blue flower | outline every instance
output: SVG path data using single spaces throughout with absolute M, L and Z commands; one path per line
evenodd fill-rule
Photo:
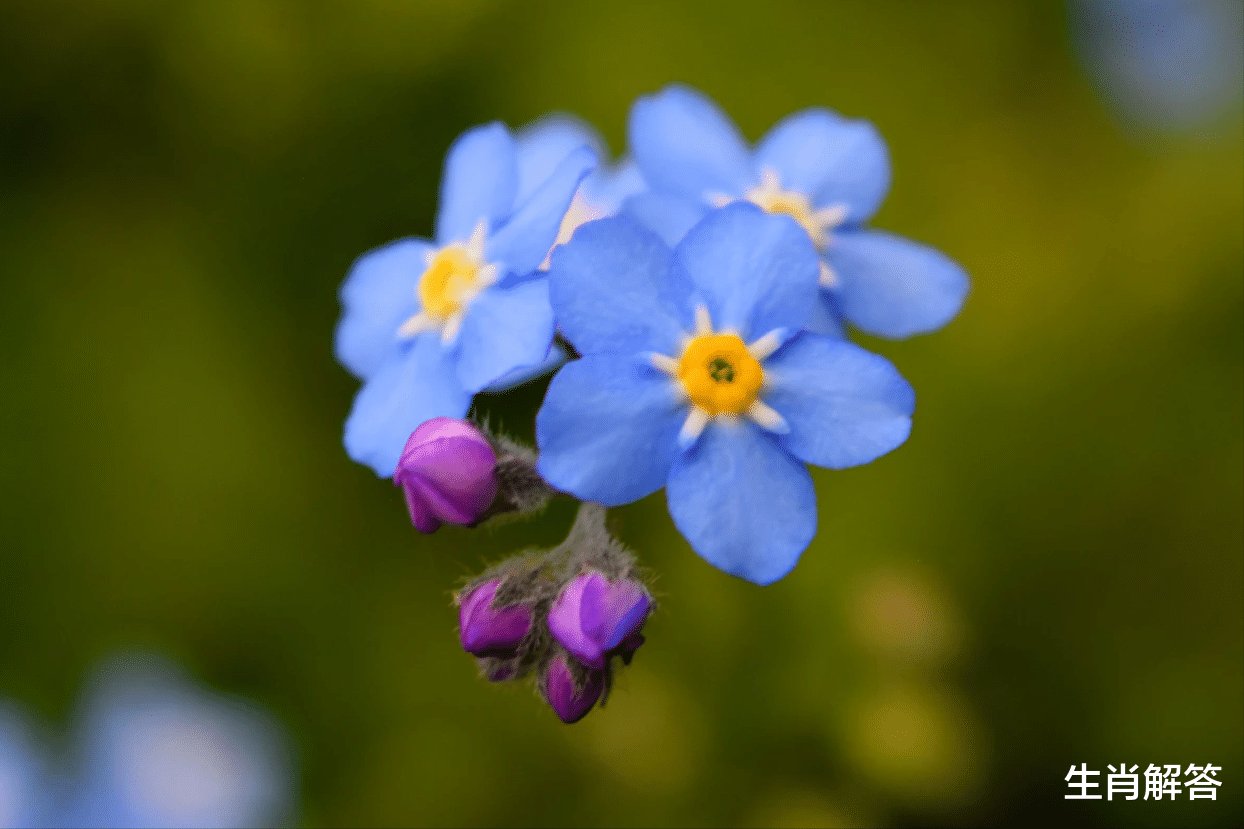
M 1077 0 L 1071 3 L 1070 16 L 1074 41 L 1095 82 L 1126 120 L 1143 125 L 1174 130 L 1193 129 L 1240 106 L 1244 84 L 1244 7 L 1238 2 L 1196 2 L 1189 0 Z
M 50 802 L 47 792 L 49 785 L 44 760 L 37 751 L 34 732 L 27 718 L 19 711 L 0 700 L 0 827 L 7 829 L 11 827 L 32 827 L 48 825 Z
M 862 227 L 878 209 L 889 187 L 889 155 L 879 134 L 869 123 L 845 118 L 826 109 L 808 109 L 783 119 L 752 150 L 734 125 L 709 99 L 689 88 L 676 85 L 635 102 L 629 124 L 631 151 L 652 192 L 631 198 L 625 210 L 674 244 L 709 208 L 741 200 L 750 201 L 769 212 L 789 215 L 803 228 L 822 256 L 820 278 L 822 302 L 809 322 L 810 330 L 841 335 L 839 317 L 868 333 L 897 339 L 944 326 L 959 311 L 968 290 L 968 278 L 959 266 L 935 250 L 891 234 Z
M 194 685 L 169 664 L 142 656 L 111 659 L 88 689 L 83 710 L 79 713 L 78 757 L 64 801 L 70 811 L 57 822 L 67 826 L 170 827 L 227 827 L 273 825 L 289 819 L 293 803 L 292 761 L 282 735 L 267 714 L 242 701 L 210 693 Z
M 665 486 L 673 521 L 698 553 L 720 569 L 760 584 L 772 583 L 790 571 L 816 531 L 816 502 L 806 463 L 835 468 L 864 464 L 901 445 L 909 434 L 914 392 L 888 361 L 844 341 L 804 331 L 817 298 L 819 261 L 808 235 L 789 219 L 772 216 L 747 203 L 712 211 L 672 250 L 656 234 L 626 216 L 587 224 L 553 254 L 549 291 L 562 333 L 584 357 L 562 367 L 552 381 L 536 422 L 540 472 L 553 487 L 611 507 L 637 500 Z
M 292 818 L 294 787 L 292 761 L 283 736 L 268 716 L 250 705 L 197 688 L 166 662 L 128 655 L 107 662 L 86 694 L 72 742 L 75 752 L 71 758 L 48 758 L 35 751 L 34 729 L 20 713 L 0 701 L 0 827 L 230 827 L 278 825 Z M 58 743 L 41 739 L 43 745 Z
M 554 333 L 546 282 L 537 270 L 551 248 L 576 188 L 596 161 L 587 147 L 572 150 L 542 175 L 532 175 L 531 166 L 504 125 L 495 123 L 470 130 L 457 139 L 446 158 L 434 241 L 406 237 L 357 259 L 340 290 L 343 312 L 336 334 L 337 358 L 364 382 L 345 425 L 345 445 L 349 456 L 387 478 L 393 473 L 405 442 L 418 424 L 437 416 L 460 418 L 466 413 L 473 395 L 492 386 L 512 383 L 526 369 L 546 363 Z

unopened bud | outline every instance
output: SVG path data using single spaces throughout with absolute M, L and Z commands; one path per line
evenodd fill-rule
M 495 474 L 496 455 L 490 442 L 476 427 L 465 421 L 442 416 L 424 422 L 412 433 L 405 446 L 394 475 L 394 483 L 403 489 L 413 525 L 421 532 L 432 533 L 444 524 L 470 525 L 479 520 L 492 504 L 497 491 L 497 482 Z
M 548 626 L 553 636 L 577 661 L 590 668 L 600 670 L 605 668 L 611 653 L 622 653 L 626 662 L 644 640 L 639 633 L 651 608 L 651 598 L 642 584 L 629 578 L 611 583 L 601 572 L 587 571 L 578 575 L 565 585 L 549 611 Z
M 557 653 L 547 665 L 540 684 L 545 699 L 560 719 L 567 724 L 576 722 L 584 717 L 598 701 L 604 688 L 604 671 L 588 669 L 573 670 L 564 653 Z
M 460 599 L 459 615 L 461 644 L 465 650 L 479 657 L 506 657 L 514 655 L 532 627 L 532 611 L 522 604 L 496 609 L 493 605 L 501 583 L 500 579 L 492 579 L 475 587 Z

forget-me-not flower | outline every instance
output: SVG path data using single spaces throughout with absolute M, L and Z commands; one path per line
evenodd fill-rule
M 881 205 L 890 184 L 890 167 L 886 145 L 870 123 L 845 118 L 824 108 L 805 109 L 782 120 L 752 149 L 736 127 L 712 101 L 690 88 L 675 85 L 635 102 L 629 124 L 630 150 L 652 192 L 631 198 L 625 210 L 663 235 L 671 245 L 709 209 L 736 201 L 750 201 L 769 212 L 790 215 L 802 228 L 821 255 L 821 301 L 808 323 L 810 330 L 841 334 L 839 317 L 871 335 L 899 338 L 940 328 L 959 311 L 968 290 L 968 278 L 958 265 L 932 248 L 864 226 Z
M 577 187 L 596 161 L 587 147 L 572 150 L 542 175 L 533 175 L 506 127 L 495 123 L 467 131 L 455 141 L 446 158 L 434 241 L 407 237 L 364 255 L 354 264 L 340 291 L 344 311 L 336 333 L 336 354 L 342 363 L 364 381 L 345 426 L 345 445 L 349 456 L 387 478 L 393 473 L 407 439 L 419 424 L 436 416 L 463 417 L 474 394 L 547 360 L 555 331 L 545 281 L 537 270 L 553 245 Z
M 673 522 L 701 556 L 725 571 L 760 584 L 772 583 L 790 571 L 816 531 L 816 501 L 806 463 L 835 468 L 866 463 L 902 444 L 909 434 L 914 392 L 888 361 L 842 340 L 805 331 L 818 291 L 819 260 L 809 236 L 789 218 L 773 216 L 748 203 L 711 211 L 672 251 L 656 234 L 626 216 L 589 223 L 553 253 L 549 292 L 563 334 L 583 356 L 559 369 L 536 420 L 540 471 L 552 487 L 611 507 L 637 500 L 665 486 Z

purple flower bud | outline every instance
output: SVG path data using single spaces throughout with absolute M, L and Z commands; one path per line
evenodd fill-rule
M 499 608 L 492 606 L 501 583 L 500 579 L 492 579 L 476 587 L 461 598 L 459 607 L 460 641 L 465 650 L 477 656 L 513 656 L 533 625 L 531 609 L 522 605 Z
M 564 654 L 557 653 L 547 667 L 541 683 L 541 689 L 546 700 L 560 719 L 567 724 L 576 722 L 584 717 L 596 703 L 602 693 L 604 685 L 604 671 L 588 670 L 581 686 L 577 687 L 576 678 Z
M 419 425 L 407 441 L 393 477 L 395 484 L 403 489 L 413 525 L 421 532 L 432 533 L 444 523 L 468 525 L 478 520 L 492 504 L 498 486 L 494 473 L 496 456 L 489 440 L 469 422 L 438 416 Z
M 599 670 L 606 666 L 608 656 L 642 627 L 651 608 L 651 600 L 645 588 L 638 582 L 627 579 L 612 584 L 598 571 L 587 571 L 573 578 L 563 589 L 548 613 L 548 626 L 553 636 L 574 658 L 585 666 Z M 629 640 L 627 658 L 643 642 L 641 638 Z

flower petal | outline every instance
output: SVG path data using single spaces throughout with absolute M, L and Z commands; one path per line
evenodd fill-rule
M 840 203 L 848 207 L 847 222 L 854 224 L 867 221 L 879 208 L 888 190 L 890 179 L 890 167 L 887 149 L 875 127 L 867 121 L 848 119 L 830 111 L 818 108 L 795 113 L 778 123 L 762 140 L 756 150 L 756 167 L 776 170 L 782 187 L 808 195 L 818 209 Z
M 484 291 L 471 302 L 466 311 L 458 337 L 457 373 L 462 386 L 474 394 L 518 369 L 533 368 L 543 363 L 548 357 L 554 334 L 553 313 L 549 303 L 547 279 L 539 278 L 506 287 L 495 286 Z
M 675 460 L 667 489 L 670 514 L 679 530 L 707 562 L 731 574 L 763 586 L 779 580 L 791 570 L 816 532 L 816 499 L 808 470 L 753 424 L 746 420 L 730 421 L 719 420 L 711 424 L 692 449 Z
M 867 463 L 901 445 L 909 435 L 914 404 L 914 390 L 889 361 L 848 342 L 805 332 L 786 344 L 765 363 L 766 383 L 763 400 L 784 417 L 791 430 L 777 439 L 794 456 L 806 462 L 830 468 L 841 468 Z
M 670 249 L 653 233 L 624 216 L 587 223 L 578 230 L 572 240 L 554 251 L 549 273 L 550 293 L 558 324 L 565 337 L 583 354 L 602 352 L 636 353 L 650 349 L 671 355 L 678 352 L 683 334 L 691 325 L 688 306 L 689 287 L 671 279 Z
M 617 506 L 640 499 L 664 485 L 676 448 L 676 436 L 687 411 L 669 378 L 636 358 L 611 355 L 589 355 L 565 365 L 552 380 L 536 420 L 536 439 L 540 450 L 538 469 L 549 484 L 558 489 L 607 506 Z
M 449 439 L 458 439 L 473 442 L 480 446 L 489 447 L 488 439 L 482 431 L 470 421 L 450 417 L 440 416 L 425 421 L 416 428 L 408 440 L 401 457 L 403 461 L 420 461 L 429 457 L 427 447 L 437 441 Z
M 839 233 L 832 241 L 827 256 L 838 278 L 834 295 L 846 320 L 867 333 L 890 338 L 900 338 L 937 329 L 949 322 L 961 308 L 969 289 L 969 278 L 959 265 L 932 248 L 881 231 L 862 230 Z
M 631 109 L 628 131 L 631 153 L 651 188 L 702 201 L 715 193 L 740 195 L 753 179 L 749 148 L 733 123 L 710 99 L 696 91 L 682 85 L 671 85 L 658 93 L 640 98 Z
M 589 148 L 580 147 L 568 155 L 553 172 L 488 240 L 487 247 L 489 259 L 502 261 L 510 273 L 524 276 L 536 270 L 545 259 L 556 240 L 563 219 L 581 181 L 596 165 L 596 156 Z
M 643 179 L 638 167 L 633 160 L 625 159 L 613 167 L 601 166 L 583 182 L 580 192 L 589 204 L 607 215 L 615 215 L 628 197 L 644 192 L 647 186 Z
M 732 329 L 749 341 L 775 329 L 802 330 L 816 303 L 820 268 L 818 256 L 806 232 L 789 217 L 769 214 L 754 205 L 740 202 L 715 210 L 692 229 L 674 251 L 675 272 L 685 274 L 707 304 L 715 330 Z
M 518 172 L 518 192 L 516 203 L 522 204 L 544 183 L 570 154 L 579 148 L 586 146 L 600 159 L 605 158 L 607 154 L 601 138 L 592 127 L 581 120 L 572 116 L 561 114 L 552 114 L 540 118 L 519 130 L 516 135 Z
M 709 209 L 703 203 L 679 196 L 649 191 L 632 196 L 623 202 L 622 214 L 633 218 L 641 224 L 656 233 L 671 247 L 676 246 L 693 226 L 705 216 Z
M 367 379 L 388 358 L 396 353 L 401 345 L 397 332 L 402 323 L 420 310 L 416 287 L 426 267 L 426 255 L 435 248 L 428 241 L 410 238 L 396 241 L 365 254 L 355 261 L 341 287 L 339 295 L 344 309 L 335 334 L 335 350 L 338 360 L 358 378 Z
M 554 371 L 567 361 L 569 356 L 566 350 L 554 340 L 544 360 L 534 365 L 524 366 L 511 370 L 482 390 L 486 393 L 500 393 L 517 387 Z
M 441 346 L 438 333 L 432 332 L 420 336 L 402 353 L 388 360 L 360 389 L 345 425 L 344 446 L 352 459 L 369 466 L 381 477 L 391 477 L 409 436 L 422 422 L 438 416 L 462 418 L 470 405 L 471 395 L 464 390 L 453 369 L 452 360 Z
M 431 534 L 440 528 L 443 522 L 437 515 L 427 496 L 427 485 L 411 477 L 402 488 L 412 525 L 420 532 L 426 534 Z
M 818 301 L 814 305 L 813 311 L 804 328 L 808 331 L 838 339 L 846 339 L 846 334 L 840 312 L 831 292 L 824 289 L 818 292 Z
M 579 574 L 563 588 L 550 607 L 547 617 L 549 632 L 557 642 L 582 664 L 599 669 L 604 667 L 603 652 L 597 643 L 585 631 L 582 621 L 586 596 L 594 603 L 607 586 L 604 576 L 597 572 Z
M 467 240 L 478 223 L 483 219 L 489 228 L 495 227 L 513 209 L 518 179 L 515 142 L 504 125 L 495 122 L 468 130 L 456 139 L 447 154 L 441 183 L 440 204 L 436 228 L 436 241 L 441 245 Z
M 648 594 L 639 583 L 627 578 L 615 583 L 605 582 L 604 589 L 594 602 L 583 601 L 581 613 L 582 628 L 592 640 L 596 642 L 602 652 L 607 653 L 617 648 L 626 637 L 637 632 L 644 622 L 650 610 L 651 604 Z

